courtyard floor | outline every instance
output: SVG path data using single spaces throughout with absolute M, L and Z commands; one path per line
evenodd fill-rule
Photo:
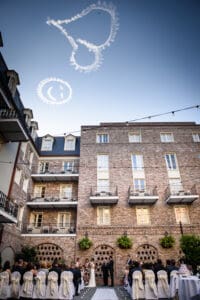
M 95 288 L 85 288 L 81 293 L 79 296 L 75 296 L 74 299 L 75 300 L 131 300 L 131 297 L 123 287 L 99 287 Z

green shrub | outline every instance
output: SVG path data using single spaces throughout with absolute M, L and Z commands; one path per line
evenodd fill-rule
M 22 259 L 28 262 L 36 262 L 36 258 L 37 252 L 35 248 L 36 247 L 32 247 L 27 245 L 22 247 L 21 252 L 17 253 L 16 254 L 15 258 L 16 260 L 21 259 Z
M 180 246 L 185 255 L 186 260 L 192 265 L 195 266 L 200 265 L 200 237 L 195 235 L 183 235 L 180 240 Z
M 124 249 L 128 249 L 132 247 L 132 240 L 128 237 L 125 235 L 122 236 L 117 239 L 117 245 L 120 247 L 118 248 Z
M 91 240 L 87 237 L 82 238 L 80 241 L 79 239 L 78 245 L 79 243 L 79 248 L 82 250 L 86 250 L 90 248 L 93 244 Z
M 175 242 L 175 239 L 172 237 L 174 236 L 168 235 L 160 239 L 160 245 L 164 248 L 168 248 L 166 249 L 172 248 Z

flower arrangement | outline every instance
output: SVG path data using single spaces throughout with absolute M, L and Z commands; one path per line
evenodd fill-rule
M 124 235 L 120 237 L 117 239 L 117 244 L 119 248 L 124 249 L 129 249 L 131 248 L 133 243 L 131 239 L 126 235 Z
M 81 240 L 79 240 L 78 244 L 80 249 L 82 250 L 86 250 L 90 248 L 93 244 L 91 240 L 87 237 L 82 238 Z
M 164 237 L 160 239 L 160 244 L 162 247 L 167 249 L 172 248 L 175 242 L 175 241 L 174 237 L 170 235 L 168 235 L 164 236 Z

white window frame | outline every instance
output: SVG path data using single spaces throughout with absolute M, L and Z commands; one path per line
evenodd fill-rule
M 134 133 L 130 133 L 128 134 L 129 138 L 129 143 L 141 143 L 142 141 L 142 137 L 140 132 L 132 132 Z
M 60 198 L 66 198 L 70 200 L 72 199 L 72 184 L 62 184 L 64 185 L 60 185 Z
M 97 133 L 96 136 L 96 143 L 109 143 L 109 134 L 107 133 Z
M 34 188 L 34 197 L 44 198 L 46 193 L 46 186 L 44 185 L 35 185 Z
M 137 225 L 149 225 L 151 224 L 150 219 L 150 213 L 149 208 L 145 207 L 136 207 L 136 213 Z M 146 215 L 143 218 L 142 213 L 143 213 L 145 212 Z M 145 217 L 147 218 L 145 221 Z
M 71 135 L 66 137 L 65 136 L 64 150 L 67 151 L 75 151 L 75 149 L 76 137 L 75 137 Z
M 66 228 L 70 228 L 71 218 L 71 213 L 69 212 L 59 212 L 58 215 L 57 220 L 57 224 L 58 228 L 64 229 Z
M 146 186 L 145 178 L 134 178 L 133 185 L 134 183 L 134 191 L 137 192 L 145 192 Z M 142 183 L 143 181 L 143 185 Z
M 165 156 L 166 165 L 168 170 L 178 170 L 178 166 L 176 154 L 174 153 L 166 153 Z M 175 166 L 174 164 L 175 162 Z
M 144 168 L 143 155 L 141 154 L 133 153 L 131 156 L 132 165 L 132 169 L 135 170 L 143 170 Z
M 182 224 L 190 224 L 190 221 L 188 207 L 186 206 L 175 206 L 174 208 L 175 214 L 176 222 L 178 225 L 181 221 Z M 185 216 L 182 215 L 186 214 L 185 215 Z
M 194 133 L 192 133 L 193 142 L 200 142 L 200 133 L 198 132 Z
M 34 225 L 32 226 L 36 228 L 40 228 L 42 227 L 43 219 L 43 213 L 41 212 L 32 212 L 30 217 L 30 221 L 31 225 Z
M 34 155 L 33 151 L 30 152 L 29 163 L 29 168 L 31 169 L 33 161 Z
M 38 172 L 41 174 L 46 173 L 49 171 L 49 162 L 45 161 L 40 161 L 39 164 L 39 168 Z
M 24 177 L 23 184 L 23 188 L 22 188 L 25 193 L 27 193 L 28 189 L 29 182 L 29 178 Z
M 97 209 L 97 225 L 102 226 L 109 225 L 107 226 L 111 225 L 111 210 L 109 206 L 98 206 Z M 105 213 L 107 210 L 108 214 L 106 217 Z
M 53 143 L 53 137 L 47 136 L 48 137 L 43 137 L 42 140 L 41 151 L 52 151 Z
M 15 176 L 14 179 L 16 184 L 20 185 L 21 178 L 22 172 L 22 170 L 21 170 L 17 168 L 16 168 L 15 172 Z
M 161 132 L 160 134 L 160 138 L 162 143 L 169 143 L 174 142 L 174 138 L 173 133 L 169 132 Z
M 23 154 L 23 161 L 25 159 L 26 153 L 28 142 L 22 142 L 21 145 L 21 150 Z
M 65 173 L 70 172 L 72 172 L 74 169 L 74 160 L 67 160 L 69 161 L 64 161 L 63 164 L 63 170 Z
M 181 182 L 181 178 L 169 178 L 169 182 L 170 192 L 173 194 L 177 194 L 181 191 L 183 190 L 182 184 Z

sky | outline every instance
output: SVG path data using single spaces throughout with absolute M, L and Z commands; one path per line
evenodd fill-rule
M 18 87 L 24 106 L 33 109 L 34 120 L 38 121 L 40 136 L 48 133 L 54 135 L 62 135 L 69 132 L 78 132 L 81 125 L 97 125 L 101 122 L 122 122 L 192 106 L 200 104 L 200 0 L 124 0 L 100 1 L 82 0 L 0 0 L 0 29 L 3 39 L 4 47 L 0 49 L 9 68 L 18 71 L 21 83 Z M 161 121 L 193 121 L 200 123 L 200 109 L 193 109 L 149 119 L 156 122 Z M 51 24 L 47 24 L 47 20 L 55 20 Z M 57 20 L 61 21 L 58 26 Z

